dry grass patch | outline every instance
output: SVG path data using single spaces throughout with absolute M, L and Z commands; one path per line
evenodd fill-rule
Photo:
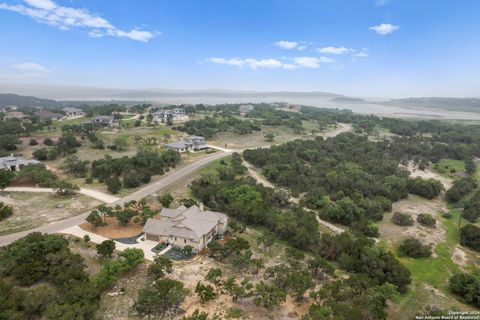
M 84 195 L 79 194 L 65 197 L 61 197 L 54 194 L 46 193 L 12 192 L 0 192 L 0 200 L 13 207 L 14 211 L 12 216 L 0 222 L 0 235 L 12 233 L 30 229 L 37 227 L 56 221 L 62 220 L 82 213 L 100 204 L 101 202 Z

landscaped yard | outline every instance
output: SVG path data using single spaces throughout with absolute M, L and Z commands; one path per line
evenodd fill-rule
M 46 193 L 0 192 L 0 200 L 6 204 L 13 207 L 14 212 L 12 216 L 0 222 L 0 235 L 4 235 L 34 228 L 55 221 L 63 219 L 80 214 L 100 204 L 101 202 L 86 196 L 78 194 L 73 196 L 62 197 Z

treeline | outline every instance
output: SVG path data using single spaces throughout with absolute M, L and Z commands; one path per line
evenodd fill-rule
M 232 116 L 222 116 L 208 117 L 208 116 L 203 119 L 197 120 L 189 120 L 183 125 L 175 128 L 181 131 L 186 132 L 191 135 L 196 135 L 203 136 L 207 138 L 211 138 L 216 134 L 221 132 L 232 131 L 238 134 L 248 134 L 254 131 L 261 131 L 260 125 L 254 121 L 242 120 Z
M 39 318 L 51 320 L 64 319 L 94 319 L 102 291 L 112 285 L 118 275 L 131 269 L 143 262 L 143 251 L 136 249 L 128 249 L 121 253 L 118 260 L 107 262 L 102 269 L 97 277 L 90 278 L 85 270 L 86 266 L 84 260 L 80 255 L 72 253 L 68 246 L 68 242 L 62 235 L 51 235 L 36 233 L 32 233 L 14 242 L 6 247 L 0 248 L 0 319 L 35 319 Z
M 91 164 L 91 178 L 97 178 L 100 182 L 105 182 L 110 192 L 114 193 L 118 193 L 122 187 L 131 188 L 137 187 L 143 183 L 148 183 L 153 175 L 162 175 L 166 171 L 176 166 L 180 160 L 180 155 L 176 152 L 172 150 L 167 150 L 159 152 L 149 148 L 140 148 L 135 155 L 130 157 L 126 156 L 120 158 L 116 158 L 106 155 L 104 159 L 94 160 Z M 71 164 L 74 168 L 75 163 Z
M 404 292 L 411 280 L 409 273 L 392 254 L 374 245 L 374 241 L 360 234 L 344 233 L 336 237 L 325 235 L 320 236 L 317 222 L 314 213 L 302 209 L 289 203 L 288 198 L 285 194 L 255 183 L 253 179 L 249 178 L 237 177 L 244 172 L 238 168 L 236 176 L 207 175 L 193 181 L 191 185 L 192 193 L 207 206 L 217 211 L 227 212 L 230 216 L 251 225 L 267 227 L 278 238 L 286 241 L 296 248 L 313 252 L 331 260 L 337 260 L 345 270 L 366 275 L 371 279 L 372 285 L 388 283 L 394 284 L 400 292 Z M 232 167 L 241 168 L 241 160 L 239 155 L 234 155 L 232 159 Z
M 387 142 L 373 142 L 364 137 L 353 134 L 343 134 L 334 138 L 325 140 L 319 138 L 313 141 L 303 141 L 299 140 L 267 149 L 245 150 L 243 154 L 245 159 L 256 166 L 262 168 L 262 172 L 268 180 L 278 185 L 289 188 L 294 195 L 303 194 L 302 203 L 310 209 L 319 210 L 321 216 L 330 221 L 347 225 L 370 236 L 377 236 L 378 230 L 368 222 L 381 220 L 385 211 L 391 210 L 392 203 L 408 196 L 410 192 L 430 199 L 436 197 L 444 187 L 436 180 L 425 180 L 420 178 L 408 179 L 408 173 L 399 167 L 400 157 L 390 152 L 391 148 Z

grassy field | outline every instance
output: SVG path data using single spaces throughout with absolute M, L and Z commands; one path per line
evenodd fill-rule
M 475 310 L 475 308 L 463 303 L 450 293 L 448 288 L 450 277 L 456 272 L 478 268 L 479 256 L 469 250 L 463 250 L 467 256 L 467 260 L 463 266 L 456 263 L 451 259 L 455 250 L 458 250 L 459 237 L 458 222 L 460 212 L 452 210 L 452 219 L 441 218 L 446 234 L 445 241 L 437 245 L 435 249 L 436 257 L 415 259 L 411 258 L 398 256 L 395 248 L 390 248 L 411 273 L 413 281 L 409 292 L 405 295 L 400 297 L 391 313 L 391 319 L 414 319 L 415 314 L 420 313 L 425 306 L 433 305 L 446 310 Z
M 451 178 L 458 178 L 458 176 L 464 174 L 465 172 L 465 168 L 464 161 L 460 160 L 448 159 L 441 159 L 438 164 L 432 166 L 432 170 L 443 176 Z

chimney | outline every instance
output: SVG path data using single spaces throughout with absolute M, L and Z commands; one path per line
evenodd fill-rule
M 199 207 L 200 211 L 204 211 L 204 206 L 203 202 L 200 202 Z

